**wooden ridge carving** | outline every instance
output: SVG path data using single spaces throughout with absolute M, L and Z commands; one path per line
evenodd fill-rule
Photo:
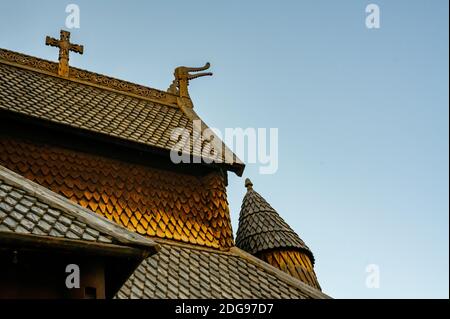
M 64 78 L 69 80 L 73 80 L 106 88 L 130 94 L 149 99 L 153 101 L 172 106 L 177 106 L 177 95 L 140 85 L 93 72 L 71 67 L 69 71 L 69 76 Z M 45 73 L 49 73 L 58 77 L 58 68 L 59 64 L 57 63 L 34 57 L 0 48 L 0 63 L 5 62 L 20 67 L 22 66 L 34 69 L 36 71 Z
M 0 48 L 0 60 L 6 61 L 33 68 L 48 72 L 57 74 L 58 70 L 58 64 L 56 63 L 41 59 L 18 53 Z
M 70 32 L 62 30 L 60 32 L 60 39 L 56 39 L 49 36 L 46 37 L 46 45 L 57 47 L 59 50 L 59 58 L 58 75 L 66 77 L 69 75 L 69 53 L 72 52 L 83 54 L 84 50 L 83 45 L 74 44 L 70 42 Z
M 195 79 L 199 77 L 208 76 L 214 75 L 210 72 L 197 73 L 191 74 L 191 72 L 197 72 L 207 70 L 210 66 L 209 62 L 202 67 L 191 67 L 181 66 L 176 68 L 174 72 L 175 78 L 170 86 L 167 91 L 170 93 L 179 95 L 181 99 L 182 98 L 189 98 L 188 87 L 189 81 Z

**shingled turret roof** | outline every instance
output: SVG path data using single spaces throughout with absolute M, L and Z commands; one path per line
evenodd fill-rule
M 301 250 L 311 257 L 312 262 L 314 262 L 314 258 L 312 253 L 308 247 L 276 211 L 260 194 L 253 190 L 253 183 L 247 178 L 245 184 L 247 191 L 242 203 L 236 240 L 236 246 L 254 255 L 260 252 L 272 249 L 281 248 L 296 248 Z

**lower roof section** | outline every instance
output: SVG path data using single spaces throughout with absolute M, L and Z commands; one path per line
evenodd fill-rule
M 329 298 L 328 296 L 249 254 L 235 247 L 227 251 L 221 251 L 197 247 L 193 245 L 175 243 L 165 240 L 157 240 L 161 247 L 160 252 L 144 260 L 134 273 L 126 282 L 116 296 L 116 298 L 123 299 L 179 298 L 184 299 L 218 299 L 222 298 L 239 299 L 250 299 L 254 298 L 263 299 L 290 299 Z
M 158 245 L 153 241 L 130 231 L 103 217 L 78 205 L 63 197 L 15 173 L 0 165 L 0 236 L 4 233 L 26 235 L 39 241 L 43 238 L 52 239 L 76 240 L 81 245 L 85 245 L 90 242 L 109 244 L 123 245 L 148 250 L 154 253 L 158 250 Z

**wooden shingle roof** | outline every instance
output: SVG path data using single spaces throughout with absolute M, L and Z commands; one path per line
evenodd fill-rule
M 329 297 L 318 290 L 307 285 L 299 280 L 284 273 L 278 269 L 235 247 L 227 251 L 203 249 L 197 246 L 186 244 L 178 244 L 165 240 L 159 240 L 161 251 L 143 261 L 117 294 L 116 298 L 123 299 L 159 298 L 204 299 L 220 299 L 224 298 L 241 299 L 261 298 L 266 299 L 305 299 L 314 298 L 321 299 Z
M 296 248 L 304 251 L 310 256 L 312 261 L 314 262 L 313 254 L 308 247 L 303 241 L 282 218 L 277 212 L 260 194 L 253 190 L 252 183 L 247 179 L 246 181 L 247 191 L 242 203 L 239 220 L 239 224 L 236 237 L 236 246 L 252 254 L 254 254 L 272 249 L 281 248 Z
M 0 235 L 10 233 L 40 237 L 58 238 L 65 240 L 74 240 L 78 243 L 85 242 L 94 242 L 107 244 L 126 245 L 150 250 L 154 252 L 158 251 L 158 245 L 153 241 L 128 230 L 98 215 L 39 185 L 34 183 L 0 165 Z
M 202 177 L 178 173 L 126 162 L 45 145 L 36 145 L 30 142 L 4 138 L 0 140 L 0 164 L 52 191 L 69 199 L 73 202 L 125 227 L 129 230 L 145 236 L 172 239 L 214 248 L 234 246 L 230 215 L 228 210 L 225 181 L 215 173 Z
M 167 155 L 178 142 L 170 137 L 175 128 L 186 129 L 193 137 L 193 120 L 199 120 L 202 130 L 207 127 L 191 107 L 180 107 L 176 95 L 72 67 L 68 78 L 58 76 L 56 63 L 6 50 L 0 48 L 0 110 L 12 112 L 84 132 L 88 132 L 119 140 L 141 148 L 154 150 Z M 190 142 L 190 155 L 196 157 L 205 157 L 241 175 L 245 165 L 219 139 L 214 139 L 216 147 L 221 147 L 222 154 L 202 154 L 202 143 Z
M 133 272 L 143 259 L 159 251 L 159 245 L 152 240 L 141 236 L 126 229 L 108 220 L 31 181 L 0 166 L 0 246 L 3 251 L 10 251 L 16 256 L 24 256 L 31 252 L 41 256 L 58 256 L 59 260 L 67 264 L 75 260 L 97 258 L 102 258 L 104 263 L 106 288 L 105 293 L 107 298 L 113 297 L 122 286 L 129 275 Z M 32 269 L 36 276 L 41 276 L 40 270 Z M 36 262 L 49 263 L 45 258 Z
M 11 232 L 25 234 L 45 236 L 78 240 L 93 241 L 105 243 L 113 243 L 113 238 L 109 235 L 101 232 L 85 223 L 78 220 L 74 217 L 66 214 L 58 209 L 54 209 L 28 193 L 19 188 L 9 185 L 0 178 L 0 232 Z
M 206 224 L 195 224 L 170 234 L 175 240 L 178 234 L 183 242 L 183 233 L 196 232 L 197 237 L 191 236 L 197 244 L 179 243 L 167 239 L 149 240 L 94 213 L 96 203 L 87 201 L 91 196 L 84 186 L 81 193 L 77 195 L 78 189 L 57 182 L 60 177 L 45 173 L 45 178 L 55 181 L 61 186 L 57 191 L 69 197 L 75 196 L 85 203 L 83 207 L 0 166 L 0 235 L 7 233 L 60 238 L 64 240 L 130 246 L 160 251 L 144 260 L 118 293 L 116 298 L 328 298 L 325 294 L 244 251 L 255 252 L 281 246 L 301 248 L 309 252 L 308 248 L 303 242 L 265 201 L 256 193 L 247 193 L 245 209 L 248 213 L 241 217 L 243 226 L 238 233 L 237 247 L 232 246 L 231 228 L 223 227 L 223 223 L 215 223 L 216 214 L 229 218 L 225 197 L 218 191 L 223 185 L 212 180 L 209 196 L 196 196 L 196 183 L 190 183 L 186 208 L 195 213 L 199 207 L 206 207 L 197 203 L 211 197 L 212 202 L 207 205 L 215 212 L 211 224 L 218 230 L 222 227 L 223 236 L 209 234 Z M 194 111 L 180 106 L 176 95 L 71 67 L 68 78 L 58 76 L 56 63 L 0 49 L 0 112 L 17 114 L 26 117 L 120 140 L 132 145 L 165 151 L 170 151 L 176 142 L 170 139 L 173 129 L 181 127 L 193 132 L 193 120 L 200 120 Z M 171 219 L 159 224 L 146 221 L 141 217 L 137 221 L 131 213 L 131 222 L 137 232 L 145 225 L 147 234 L 163 237 L 161 227 L 177 227 Z M 242 175 L 244 164 L 235 156 L 233 163 L 225 163 L 227 169 Z M 209 246 L 218 247 L 217 241 L 223 237 L 226 244 L 222 250 L 202 247 L 202 235 L 209 236 Z M 86 172 L 95 177 L 92 171 L 82 169 L 72 183 L 80 184 Z M 161 178 L 157 177 L 162 183 L 155 190 L 170 198 L 169 192 L 158 188 L 166 185 L 167 176 Z M 191 147 L 190 155 L 201 156 L 201 150 Z M 177 202 L 164 199 L 164 206 L 177 206 Z M 155 179 L 141 177 L 143 183 L 154 183 Z M 145 194 L 144 198 L 160 201 L 158 197 Z M 266 212 L 269 218 L 256 214 L 257 210 Z M 55 158 L 59 165 L 65 165 L 60 156 Z M 123 192 L 111 185 L 106 190 Z M 148 202 L 139 199 L 143 207 L 150 206 Z M 124 176 L 129 176 L 131 171 L 124 170 Z M 113 171 L 114 180 L 121 182 Z M 71 184 L 72 176 L 64 181 Z M 35 158 L 42 160 L 36 151 Z M 25 165 L 23 172 L 32 166 Z M 133 198 L 130 206 L 138 201 Z M 223 145 L 225 153 L 230 151 Z M 162 219 L 171 215 L 158 216 Z M 182 183 L 191 182 L 187 178 Z M 117 222 L 125 220 L 125 215 Z M 173 219 L 180 224 L 181 219 Z M 79 169 L 75 165 L 70 169 Z

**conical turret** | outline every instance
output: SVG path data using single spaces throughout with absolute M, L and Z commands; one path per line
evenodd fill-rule
M 259 193 L 253 190 L 253 183 L 247 178 L 245 184 L 247 191 L 242 203 L 236 240 L 236 246 L 263 260 L 311 286 L 320 289 L 313 267 L 314 263 L 314 257 L 311 251 L 303 241 Z

